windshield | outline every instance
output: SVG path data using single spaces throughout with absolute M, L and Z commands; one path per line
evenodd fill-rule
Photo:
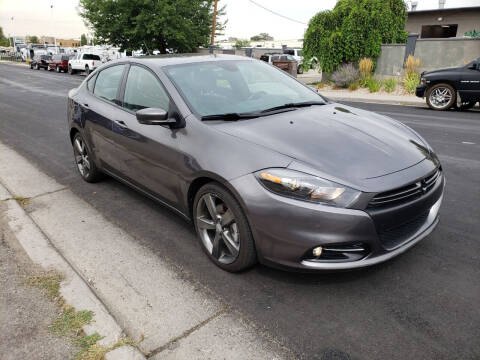
M 181 94 L 193 112 L 201 116 L 230 113 L 243 113 L 258 112 L 290 103 L 311 102 L 325 102 L 320 95 L 299 83 L 282 71 L 263 62 L 246 60 L 230 61 L 216 61 L 167 66 L 166 70 L 167 74 Z

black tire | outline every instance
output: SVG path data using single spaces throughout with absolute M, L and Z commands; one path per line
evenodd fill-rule
M 33 65 L 31 63 L 30 65 L 30 69 L 33 69 Z
M 36 70 L 40 70 L 40 67 L 38 63 L 37 63 L 35 67 Z
M 99 181 L 103 179 L 104 175 L 97 167 L 93 159 L 90 155 L 89 149 L 80 133 L 77 133 L 74 137 L 72 145 L 73 147 L 75 164 L 79 173 L 83 180 L 90 183 L 94 183 Z M 86 158 L 89 165 L 90 166 L 86 167 L 85 158 Z
M 69 65 L 68 68 L 68 72 L 71 76 L 72 75 L 75 73 L 75 69 L 74 71 L 71 65 Z
M 61 71 L 59 66 L 57 65 L 55 70 L 56 70 L 57 73 L 60 73 Z
M 49 70 L 47 65 L 45 68 L 44 66 L 44 70 L 47 71 Z
M 85 74 L 88 76 L 90 74 L 90 70 L 87 64 L 85 67 Z
M 239 203 L 231 193 L 221 185 L 215 182 L 211 182 L 203 186 L 197 193 L 194 200 L 193 209 L 193 220 L 198 237 L 203 250 L 211 260 L 211 261 L 224 270 L 231 272 L 237 272 L 242 271 L 254 265 L 257 261 L 256 251 L 253 237 L 246 217 Z M 223 232 L 228 228 L 235 226 L 238 248 L 238 253 L 235 258 L 229 257 L 225 254 L 231 255 L 224 240 L 220 240 L 221 244 L 218 246 L 223 248 L 223 254 L 218 258 L 212 254 L 214 251 L 207 248 L 204 241 L 204 234 L 208 231 L 218 234 L 218 230 L 212 229 L 208 230 L 204 229 L 200 229 L 201 223 L 198 219 L 203 217 L 202 212 L 205 196 L 211 196 L 215 198 L 217 203 L 216 209 L 220 214 L 219 206 L 224 207 L 233 213 L 232 221 L 228 225 L 223 228 Z M 217 226 L 222 226 L 219 219 Z M 231 229 L 226 231 L 230 231 L 228 236 L 232 235 Z M 230 259 L 228 263 L 225 258 Z
M 441 84 L 436 84 L 429 88 L 426 93 L 426 100 L 427 104 L 430 108 L 434 110 L 441 111 L 446 110 L 450 108 L 455 105 L 456 99 L 456 91 L 451 85 L 443 83 L 439 83 Z
M 303 72 L 303 68 L 300 64 L 297 69 L 297 73 L 299 74 L 303 74 L 304 70 Z

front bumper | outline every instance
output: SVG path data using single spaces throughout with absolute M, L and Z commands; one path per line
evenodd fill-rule
M 416 87 L 416 96 L 419 97 L 424 98 L 427 88 L 427 86 L 422 84 Z
M 428 211 L 428 214 L 414 233 L 410 233 L 399 241 L 395 247 L 387 246 L 380 237 L 375 214 L 370 214 L 362 210 L 346 209 L 305 202 L 276 195 L 270 192 L 260 185 L 252 174 L 235 180 L 232 184 L 242 200 L 255 240 L 258 255 L 261 262 L 274 264 L 286 267 L 308 270 L 342 270 L 366 267 L 386 261 L 406 251 L 432 232 L 438 223 L 438 212 L 443 198 L 444 184 L 443 176 L 432 191 L 423 197 L 392 211 L 389 216 L 395 222 L 398 215 L 404 215 L 411 211 L 415 217 L 421 206 L 421 212 Z M 318 246 L 326 247 L 350 244 L 361 244 L 369 250 L 363 258 L 353 261 L 319 261 L 310 256 L 312 249 Z

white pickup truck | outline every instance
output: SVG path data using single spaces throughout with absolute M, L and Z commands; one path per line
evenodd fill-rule
M 68 67 L 68 71 L 71 75 L 79 71 L 84 71 L 87 75 L 96 68 L 100 66 L 102 63 L 100 56 L 94 54 L 84 53 L 80 53 L 73 58 L 69 60 Z

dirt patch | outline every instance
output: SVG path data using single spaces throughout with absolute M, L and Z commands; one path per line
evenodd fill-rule
M 51 301 L 45 291 L 28 285 L 27 281 L 37 274 L 40 270 L 33 264 L 13 237 L 0 221 L 0 282 L 0 335 L 0 352 L 2 360 L 32 359 L 47 360 L 60 360 L 73 359 L 75 354 L 78 350 L 68 339 L 56 336 L 49 331 L 49 327 L 59 315 L 59 309 L 56 303 Z M 2 211 L 0 203 L 0 215 Z

